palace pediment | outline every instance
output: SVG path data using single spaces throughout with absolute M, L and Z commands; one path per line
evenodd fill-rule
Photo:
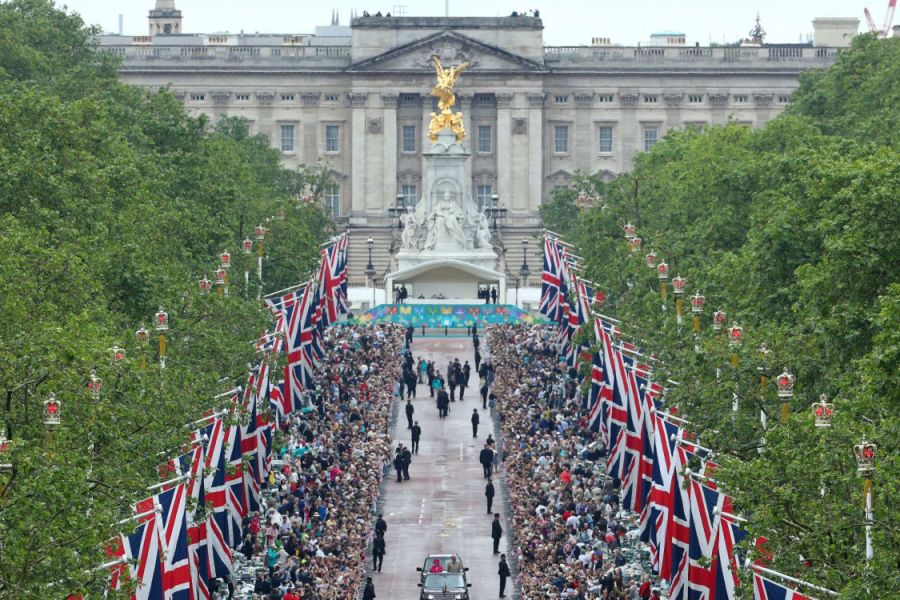
M 443 31 L 397 47 L 378 55 L 356 62 L 347 69 L 352 72 L 420 72 L 433 70 L 432 56 L 436 54 L 444 65 L 456 65 L 466 62 L 473 63 L 467 71 L 474 72 L 517 72 L 529 73 L 545 71 L 543 65 L 498 47 L 474 39 L 453 31 Z

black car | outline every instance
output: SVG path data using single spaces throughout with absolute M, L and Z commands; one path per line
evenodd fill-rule
M 420 595 L 420 600 L 470 600 L 468 589 L 472 585 L 467 582 L 465 572 L 444 572 L 440 573 L 427 573 L 424 578 L 424 583 L 418 583 L 422 588 Z

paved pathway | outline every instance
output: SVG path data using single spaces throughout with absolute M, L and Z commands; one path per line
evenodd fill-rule
M 451 402 L 449 418 L 439 419 L 435 401 L 430 397 L 425 383 L 418 386 L 414 417 L 423 429 L 419 455 L 413 455 L 409 481 L 396 483 L 393 468 L 387 478 L 380 504 L 388 526 L 386 537 L 387 552 L 381 573 L 372 574 L 378 598 L 402 600 L 419 598 L 417 567 L 421 566 L 428 553 L 458 553 L 469 570 L 470 594 L 474 600 L 498 597 L 499 581 L 497 574 L 498 556 L 493 555 L 490 534 L 492 517 L 487 514 L 484 494 L 485 480 L 477 457 L 489 432 L 496 436 L 488 410 L 482 410 L 477 388 L 478 378 L 474 371 L 474 353 L 470 338 L 416 338 L 412 346 L 413 357 L 436 361 L 436 366 L 443 375 L 450 360 L 458 357 L 463 365 L 467 359 L 473 371 L 464 401 Z M 411 440 L 404 409 L 405 401 L 397 407 L 398 418 L 392 436 L 395 441 L 409 446 Z M 472 438 L 470 417 L 474 408 L 478 408 L 481 421 L 476 439 Z M 495 476 L 494 511 L 503 513 L 503 499 Z M 501 544 L 502 553 L 508 549 L 505 529 Z M 511 597 L 511 581 L 507 582 L 506 596 Z

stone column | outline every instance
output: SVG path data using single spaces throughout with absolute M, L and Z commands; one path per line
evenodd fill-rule
M 586 173 L 593 173 L 592 160 L 597 153 L 599 143 L 595 138 L 595 132 L 591 119 L 593 103 L 593 91 L 575 92 L 574 99 L 576 109 L 573 136 L 573 150 L 576 169 Z
M 399 190 L 397 179 L 397 160 L 398 150 L 397 127 L 397 112 L 398 94 L 381 94 L 383 110 L 383 171 L 381 208 L 385 215 L 386 208 L 394 203 Z
M 474 102 L 474 94 L 469 93 L 467 94 L 457 94 L 454 108 L 454 112 L 463 112 L 463 123 L 466 133 L 466 137 L 462 145 L 474 156 L 476 149 L 476 142 L 475 137 L 476 133 L 473 128 L 472 113 L 472 109 Z M 472 160 L 466 162 L 465 167 L 465 175 L 466 179 L 462 183 L 464 187 L 464 192 L 467 196 L 471 196 L 473 188 L 472 175 Z
M 511 107 L 515 95 L 511 93 L 496 93 L 497 111 L 497 132 L 496 145 L 497 167 L 497 189 L 494 193 L 500 195 L 502 204 L 511 206 L 512 196 L 515 192 L 512 185 L 512 153 L 513 147 L 511 129 L 512 114 Z
M 536 212 L 541 204 L 543 191 L 543 107 L 546 94 L 536 93 L 528 96 L 529 103 L 528 122 L 528 191 L 524 208 L 529 213 Z
M 301 122 L 298 127 L 297 136 L 298 158 L 301 163 L 314 163 L 320 155 L 319 132 L 320 125 L 318 112 L 321 96 L 321 92 L 306 92 L 300 94 L 301 106 Z
M 366 211 L 366 162 L 365 149 L 366 131 L 365 110 L 368 100 L 368 93 L 350 93 L 349 98 L 351 106 L 351 172 L 351 211 L 353 217 L 362 217 Z

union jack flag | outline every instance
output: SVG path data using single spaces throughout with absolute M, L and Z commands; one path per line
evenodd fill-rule
M 669 492 L 673 495 L 672 509 L 667 527 L 668 536 L 663 542 L 669 544 L 665 552 L 671 554 L 671 584 L 669 596 L 671 600 L 688 600 L 688 578 L 690 535 L 690 499 L 683 472 L 693 454 L 676 444 L 674 454 L 674 470 L 673 485 Z
M 734 553 L 735 546 L 743 541 L 747 535 L 746 531 L 742 530 L 726 516 L 723 515 L 717 539 L 714 554 L 713 568 L 715 576 L 714 600 L 733 600 L 736 596 L 736 589 L 740 584 L 738 573 L 739 566 Z M 726 498 L 725 509 L 729 511 L 729 503 Z
M 814 600 L 809 597 L 764 577 L 758 573 L 754 573 L 754 600 Z
M 156 520 L 161 527 L 161 546 L 163 550 L 162 575 L 164 596 L 165 600 L 191 600 L 191 569 L 188 550 L 186 508 L 187 486 L 183 481 L 171 489 L 162 492 L 154 497 L 161 509 L 161 518 Z
M 655 422 L 654 433 L 655 457 L 652 476 L 653 484 L 650 496 L 649 537 L 651 559 L 654 569 L 663 579 L 672 580 L 672 563 L 669 525 L 673 518 L 674 506 L 674 490 L 676 474 L 676 465 L 675 458 L 676 443 L 682 432 L 678 426 L 666 420 L 658 413 L 654 413 L 653 418 Z
M 160 567 L 160 558 L 159 537 L 157 531 L 157 524 L 158 514 L 152 513 L 144 522 L 140 523 L 134 533 L 124 537 L 124 555 L 129 566 L 129 576 L 136 584 L 133 600 L 160 600 L 163 596 L 162 574 Z
M 121 589 L 122 580 L 127 568 L 125 557 L 125 545 L 124 536 L 119 534 L 108 542 L 104 547 L 104 554 L 111 559 L 120 561 L 109 567 L 110 575 L 110 581 L 109 585 L 110 589 L 115 590 Z
M 555 239 L 545 235 L 544 244 L 544 260 L 542 276 L 541 297 L 538 310 L 552 320 L 557 321 L 560 307 L 561 263 L 559 253 L 559 247 Z
M 586 407 L 589 411 L 589 427 L 591 431 L 600 432 L 605 444 L 606 432 L 605 423 L 603 417 L 604 410 L 602 392 L 604 381 L 602 353 L 598 352 L 592 353 L 591 374 L 591 386 Z

